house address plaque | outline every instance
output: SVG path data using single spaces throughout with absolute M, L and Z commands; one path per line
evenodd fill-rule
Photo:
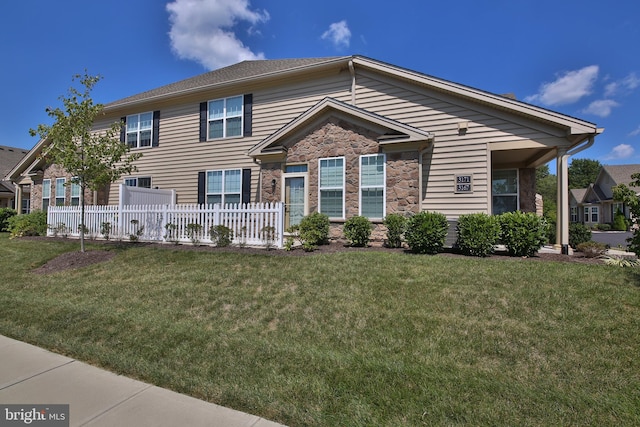
M 466 194 L 473 193 L 473 175 L 455 175 L 455 193 L 459 193 Z

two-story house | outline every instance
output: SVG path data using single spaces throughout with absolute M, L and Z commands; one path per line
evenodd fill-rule
M 497 95 L 362 56 L 246 61 L 106 104 L 104 118 L 94 124 L 97 131 L 120 119 L 125 123 L 120 140 L 144 155 L 137 163 L 138 172 L 122 179 L 127 185 L 175 189 L 178 203 L 232 203 L 262 201 L 284 201 L 286 205 L 286 226 L 297 223 L 301 217 L 316 210 L 328 214 L 336 231 L 347 218 L 362 214 L 378 224 L 390 212 L 441 211 L 453 224 L 460 214 L 483 212 L 493 214 L 517 210 L 535 212 L 535 168 L 553 159 L 558 160 L 559 194 L 568 194 L 566 177 L 568 156 L 594 143 L 594 137 L 603 131 L 592 123 L 522 102 L 507 96 Z M 43 164 L 37 157 L 47 142 L 40 141 L 25 160 L 12 171 L 10 177 L 17 184 L 31 186 L 31 205 L 36 208 L 55 203 L 71 204 L 79 189 L 63 185 L 70 177 L 56 166 Z M 558 200 L 558 244 L 568 244 L 568 199 Z M 114 185 L 100 194 L 88 195 L 92 203 L 116 204 L 118 195 Z

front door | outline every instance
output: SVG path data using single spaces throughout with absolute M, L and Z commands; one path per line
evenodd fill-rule
M 301 220 L 305 215 L 306 211 L 306 203 L 305 186 L 306 176 L 285 176 L 284 181 L 285 192 L 284 190 L 285 216 L 285 229 L 291 226 L 299 224 Z

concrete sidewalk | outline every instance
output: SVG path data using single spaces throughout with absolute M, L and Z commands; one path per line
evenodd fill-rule
M 172 426 L 273 427 L 282 425 L 258 417 L 223 407 L 118 375 L 4 336 L 0 335 L 0 404 L 69 404 L 69 426 Z

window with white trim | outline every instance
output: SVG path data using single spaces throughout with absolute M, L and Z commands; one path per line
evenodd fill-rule
M 590 219 L 592 223 L 598 223 L 599 221 L 599 207 L 597 206 L 592 206 L 591 209 L 591 217 Z
M 518 169 L 509 169 L 505 170 L 492 170 L 492 214 L 497 215 L 507 212 L 513 212 L 519 210 L 519 202 Z
M 344 157 L 338 157 L 334 158 L 329 158 L 319 159 L 319 212 L 327 215 L 331 218 L 344 218 L 344 196 L 345 178 Z
M 241 169 L 232 169 L 228 170 L 214 170 L 206 172 L 206 204 L 234 204 L 241 203 L 242 183 L 242 173 Z
M 66 179 L 64 178 L 58 178 L 56 179 L 55 190 L 55 204 L 58 206 L 63 206 L 65 203 L 65 187 Z
M 584 222 L 589 222 L 590 218 L 589 212 L 590 214 L 590 208 L 589 206 L 585 206 L 584 209 Z
M 573 222 L 578 222 L 578 208 L 574 206 L 570 208 L 570 221 Z
M 49 179 L 44 179 L 42 185 L 42 209 L 43 211 L 47 211 L 49 204 L 50 206 L 51 188 L 51 180 Z
M 236 96 L 234 97 L 225 98 L 209 101 L 208 104 L 208 139 L 215 139 L 243 136 L 243 96 Z
M 125 185 L 127 186 L 134 187 L 147 188 L 151 188 L 151 177 L 128 177 L 130 178 L 125 178 Z
M 72 182 L 71 187 L 71 205 L 74 206 L 79 206 L 80 204 L 80 195 L 81 187 L 79 183 Z
M 130 115 L 126 117 L 126 143 L 131 148 L 152 147 L 152 141 L 153 117 L 153 112 L 147 112 L 145 113 Z
M 385 167 L 385 154 L 376 154 L 374 155 L 364 155 L 360 157 L 360 215 L 368 218 L 383 219 L 385 210 L 385 184 L 386 180 Z

